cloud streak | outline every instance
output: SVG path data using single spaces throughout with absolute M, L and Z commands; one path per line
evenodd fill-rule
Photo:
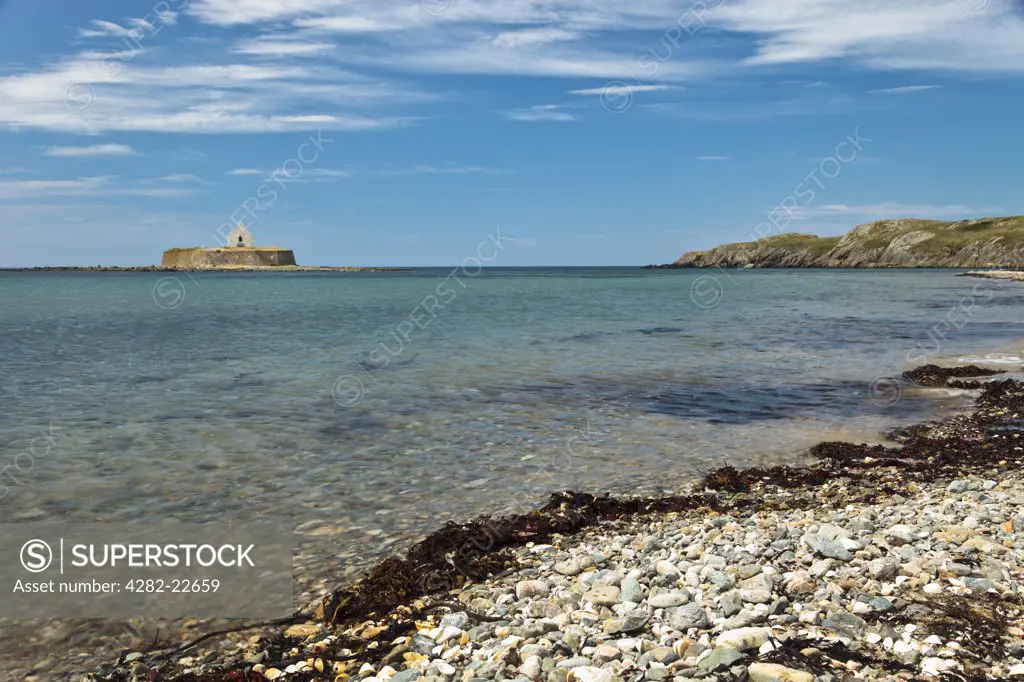
M 43 154 L 48 156 L 63 157 L 111 156 L 132 156 L 138 154 L 130 146 L 121 144 L 101 144 L 96 145 L 76 147 L 74 146 L 52 147 L 43 150 Z

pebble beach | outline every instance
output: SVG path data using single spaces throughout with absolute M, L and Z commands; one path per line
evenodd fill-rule
M 509 680 L 564 682 L 675 680 L 828 682 L 834 680 L 1024 680 L 1024 600 L 1021 595 L 1024 530 L 1024 383 L 985 376 L 973 412 L 897 431 L 894 447 L 823 443 L 811 451 L 818 463 L 806 468 L 736 469 L 726 466 L 709 473 L 690 490 L 669 498 L 617 499 L 573 493 L 558 494 L 541 510 L 514 517 L 450 525 L 412 548 L 406 557 L 388 560 L 361 582 L 339 590 L 281 627 L 236 632 L 192 647 L 124 652 L 116 663 L 81 680 L 359 680 L 366 682 Z M 961 368 L 947 372 L 958 379 L 974 373 Z M 481 527 L 488 529 L 489 545 L 478 542 Z

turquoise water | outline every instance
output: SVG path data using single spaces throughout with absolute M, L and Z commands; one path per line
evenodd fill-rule
M 670 490 L 724 461 L 740 465 L 801 461 L 804 448 L 825 438 L 874 438 L 880 430 L 963 404 L 964 397 L 907 392 L 896 402 L 870 394 L 872 379 L 930 360 L 1011 348 L 1022 335 L 1019 285 L 956 277 L 945 271 L 648 271 L 632 269 L 494 269 L 472 276 L 446 269 L 395 273 L 193 274 L 168 278 L 162 273 L 0 273 L 0 465 L 9 462 L 52 424 L 55 444 L 0 501 L 7 520 L 290 519 L 304 534 L 299 581 L 341 579 L 446 520 L 533 506 L 549 491 L 570 487 L 621 492 Z M 928 335 L 943 318 L 959 320 L 943 340 Z

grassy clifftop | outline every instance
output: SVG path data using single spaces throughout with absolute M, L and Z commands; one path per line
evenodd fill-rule
M 836 268 L 899 267 L 1024 267 L 1024 216 L 977 219 L 957 222 L 914 219 L 887 220 L 858 226 L 842 237 L 828 237 L 791 233 L 771 236 L 752 242 L 727 244 L 705 251 L 687 252 L 669 267 L 813 267 Z

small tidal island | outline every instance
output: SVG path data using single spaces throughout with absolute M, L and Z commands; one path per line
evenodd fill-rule
M 184 270 L 255 269 L 289 267 L 297 267 L 293 251 L 274 246 L 268 247 L 256 247 L 252 234 L 245 225 L 239 224 L 227 235 L 225 247 L 216 248 L 173 248 L 164 252 L 161 265 L 163 268 Z

